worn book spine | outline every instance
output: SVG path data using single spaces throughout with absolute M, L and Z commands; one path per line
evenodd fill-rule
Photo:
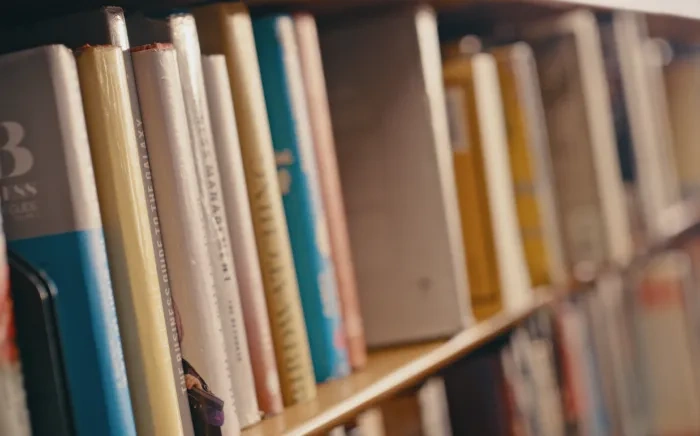
M 105 231 L 105 240 L 122 336 L 130 392 L 138 432 L 156 435 L 182 435 L 182 429 L 164 316 L 147 211 L 147 203 L 140 173 L 140 159 L 131 109 L 123 54 L 120 48 L 111 46 L 82 47 L 77 56 L 79 73 L 101 214 Z
M 4 196 L 3 212 L 9 247 L 32 264 L 39 265 L 55 283 L 58 290 L 55 301 L 58 325 L 76 430 L 78 434 L 114 436 L 136 436 L 135 428 L 104 239 L 76 65 L 71 51 L 61 46 L 47 46 L 0 57 L 0 72 L 4 105 L 0 109 L 0 119 L 15 158 L 12 168 L 3 167 L 2 190 L 13 194 Z M 38 116 L 35 104 L 44 101 L 42 116 Z
M 261 72 L 264 93 L 276 156 L 285 210 L 295 265 L 316 379 L 319 383 L 346 375 L 349 371 L 347 352 L 341 328 L 342 320 L 339 310 L 337 290 L 333 264 L 330 256 L 329 237 L 318 183 L 317 170 L 299 61 L 292 20 L 287 16 L 272 16 L 256 20 L 253 25 Z
M 242 374 L 235 383 L 237 405 L 242 427 L 252 424 L 260 420 L 256 389 L 261 389 L 265 395 L 281 396 L 268 313 L 252 223 L 244 172 L 226 63 L 224 55 L 203 55 L 202 60 L 204 77 L 219 168 L 221 173 L 223 193 L 231 239 L 235 267 L 249 348 L 240 350 L 244 360 L 253 363 L 241 367 Z
M 284 402 L 289 405 L 309 400 L 317 396 L 313 370 L 305 327 L 280 189 L 278 182 L 271 136 L 265 104 L 251 20 L 246 7 L 239 3 L 221 3 L 195 9 L 204 53 L 222 53 L 226 56 L 249 198 L 270 320 Z M 271 398 L 260 404 L 267 413 L 281 412 L 280 404 Z
M 212 133 L 202 69 L 200 48 L 193 15 L 185 13 L 175 13 L 162 17 L 148 17 L 140 14 L 129 18 L 130 32 L 138 37 L 140 42 L 157 40 L 171 43 L 177 53 L 178 68 L 181 82 L 200 195 L 200 200 L 207 231 L 209 252 L 213 267 L 223 336 L 226 344 L 225 351 L 227 358 L 222 362 L 217 362 L 221 367 L 214 381 L 208 383 L 216 386 L 223 400 L 227 423 L 223 428 L 224 432 L 238 432 L 239 422 L 235 409 L 236 381 L 237 377 L 246 377 L 245 366 L 251 364 L 243 358 L 242 350 L 248 348 L 240 304 L 240 298 L 232 256 L 227 217 L 224 202 L 216 152 Z
M 165 254 L 172 279 L 173 304 L 172 309 L 176 315 L 177 341 L 182 347 L 188 387 L 191 391 L 200 385 L 217 398 L 227 400 L 216 384 L 217 372 L 225 371 L 226 355 L 213 268 L 208 247 L 207 231 L 191 143 L 175 50 L 168 44 L 156 44 L 132 49 L 137 88 L 143 111 L 145 133 L 152 161 L 153 183 L 159 199 L 158 205 L 163 217 L 161 221 Z M 225 410 L 224 423 L 230 422 Z M 196 428 L 197 433 L 205 428 Z
M 366 364 L 367 354 L 362 320 L 357 292 L 357 286 L 343 201 L 328 100 L 315 18 L 309 14 L 299 14 L 294 16 L 294 22 L 311 125 L 320 186 L 328 225 L 332 258 L 335 266 L 335 272 L 350 362 L 353 368 L 360 369 Z

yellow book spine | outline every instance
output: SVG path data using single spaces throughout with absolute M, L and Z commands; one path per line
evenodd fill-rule
M 462 231 L 473 310 L 477 319 L 481 320 L 494 314 L 500 310 L 502 305 L 495 247 L 493 240 L 493 231 L 490 218 L 490 210 L 487 193 L 480 134 L 470 59 L 466 56 L 447 60 L 443 66 L 448 115 L 453 152 L 453 159 L 461 219 Z
M 315 380 L 287 227 L 276 170 L 271 136 L 269 128 L 250 16 L 246 7 L 239 3 L 221 3 L 194 9 L 202 49 L 205 54 L 225 54 L 229 74 L 252 217 L 264 285 L 284 404 L 288 406 L 310 400 L 316 396 Z
M 109 264 L 123 345 L 132 404 L 139 434 L 165 436 L 183 435 L 178 405 L 159 284 L 141 175 L 138 148 L 131 110 L 122 50 L 112 45 L 82 48 L 77 57 L 77 62 L 91 151 L 104 230 Z
M 539 208 L 537 187 L 534 170 L 534 161 L 531 150 L 530 134 L 522 95 L 511 58 L 511 50 L 508 46 L 491 52 L 496 58 L 506 123 L 511 170 L 516 198 L 516 205 L 519 225 L 524 247 L 528 269 L 533 286 L 545 285 L 551 282 L 547 250 L 542 227 L 541 212 Z

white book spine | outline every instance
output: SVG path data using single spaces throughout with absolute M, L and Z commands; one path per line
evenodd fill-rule
M 250 347 L 256 346 L 258 356 L 265 357 L 256 363 L 262 366 L 270 365 L 274 367 L 275 358 L 260 267 L 251 216 L 244 171 L 225 57 L 221 55 L 202 56 L 203 71 L 221 179 L 225 208 L 227 214 L 238 287 L 241 294 L 241 303 L 245 312 L 239 315 L 244 319 Z M 259 421 L 260 417 L 249 350 L 245 347 L 240 350 L 241 360 L 239 367 L 240 375 L 234 375 L 234 390 L 239 418 L 243 427 Z M 269 379 L 268 387 L 279 391 L 278 375 L 276 371 L 265 371 L 264 377 Z
M 157 193 L 167 262 L 171 274 L 173 297 L 181 322 L 179 334 L 185 360 L 205 379 L 213 394 L 224 401 L 224 435 L 239 435 L 239 426 L 233 402 L 232 384 L 227 365 L 226 346 L 219 309 L 220 305 L 209 247 L 212 242 L 208 235 L 201 192 L 198 188 L 195 162 L 176 57 L 175 50 L 134 52 L 133 56 L 134 66 L 152 167 L 155 189 Z
M 508 309 L 520 307 L 532 300 L 532 291 L 524 253 L 523 244 L 518 225 L 507 144 L 504 116 L 495 60 L 491 54 L 478 54 L 473 57 L 474 85 L 478 116 L 482 134 L 482 149 L 492 225 L 495 230 L 493 234 L 504 308 Z
M 448 436 L 452 435 L 447 398 L 445 388 L 445 383 L 443 377 L 430 377 L 418 392 L 418 397 L 421 408 L 421 420 L 423 427 L 423 436 Z

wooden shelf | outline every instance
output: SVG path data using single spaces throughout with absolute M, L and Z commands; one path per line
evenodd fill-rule
M 403 389 L 411 386 L 514 327 L 538 309 L 554 301 L 552 296 L 540 296 L 531 304 L 519 309 L 499 314 L 485 321 L 476 324 L 448 340 L 391 348 L 370 353 L 368 365 L 364 370 L 354 373 L 346 378 L 320 385 L 317 398 L 312 401 L 287 408 L 282 414 L 266 419 L 262 422 L 243 431 L 243 436 L 261 436 L 284 435 L 295 436 L 313 434 L 324 432 L 351 419 L 360 412 L 369 408 Z

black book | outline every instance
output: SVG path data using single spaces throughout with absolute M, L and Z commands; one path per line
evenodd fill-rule
M 57 289 L 44 273 L 34 268 L 28 263 L 12 252 L 8 252 L 8 261 L 10 272 L 11 292 L 14 303 L 17 344 L 20 352 L 24 376 L 24 383 L 30 415 L 32 429 L 35 436 L 69 436 L 75 433 L 72 424 L 70 406 L 66 388 L 64 370 L 53 302 Z

